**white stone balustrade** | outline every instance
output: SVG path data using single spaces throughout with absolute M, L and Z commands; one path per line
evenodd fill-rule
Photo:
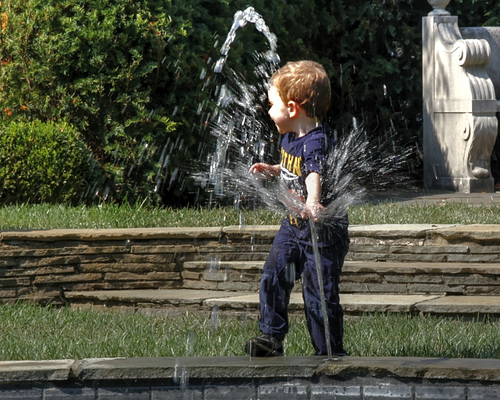
M 434 9 L 423 20 L 423 49 L 422 53 L 423 75 L 424 184 L 428 190 L 449 190 L 467 193 L 480 192 L 494 192 L 494 179 L 491 173 L 490 162 L 498 131 L 498 121 L 496 114 L 500 109 L 500 105 L 496 93 L 500 94 L 500 27 L 476 28 L 458 28 L 458 17 L 450 15 L 445 9 L 450 0 L 428 0 Z

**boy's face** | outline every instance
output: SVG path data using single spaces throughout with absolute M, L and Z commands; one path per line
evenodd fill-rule
M 278 93 L 277 89 L 273 85 L 268 92 L 268 96 L 270 107 L 268 112 L 271 118 L 275 124 L 279 133 L 284 134 L 293 131 L 291 123 L 290 115 L 288 105 L 284 104 Z

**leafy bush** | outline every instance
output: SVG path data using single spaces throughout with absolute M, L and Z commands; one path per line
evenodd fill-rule
M 78 132 L 69 124 L 62 122 L 57 123 L 34 121 L 32 122 L 13 122 L 0 127 L 0 179 L 2 183 L 0 190 L 0 200 L 4 203 L 53 203 L 60 202 L 67 203 L 80 201 L 92 187 L 92 183 L 98 172 L 98 167 L 93 159 L 92 155 L 78 136 Z
M 176 128 L 176 123 L 170 118 L 175 105 L 175 62 L 182 49 L 177 39 L 185 35 L 185 22 L 181 19 L 174 20 L 163 10 L 164 1 L 139 1 L 119 0 L 114 2 L 73 0 L 65 1 L 10 0 L 1 4 L 3 10 L 0 37 L 0 58 L 3 64 L 0 70 L 0 105 L 10 118 L 18 120 L 66 120 L 82 132 L 84 140 L 102 166 L 114 176 L 117 198 L 122 199 L 128 196 L 132 200 L 140 194 L 147 196 L 165 175 L 156 153 L 161 153 Z M 168 70 L 162 66 L 172 64 Z

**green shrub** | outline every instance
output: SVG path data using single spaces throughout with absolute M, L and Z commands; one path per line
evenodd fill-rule
M 51 203 L 62 202 L 67 203 L 79 201 L 90 194 L 91 184 L 97 172 L 97 166 L 90 152 L 79 138 L 77 130 L 65 122 L 53 123 L 45 123 L 38 121 L 31 122 L 13 122 L 0 127 L 0 160 L 2 167 L 0 171 L 0 200 L 4 203 Z
M 183 46 L 177 40 L 185 35 L 185 20 L 179 19 L 173 20 L 165 11 L 171 4 L 167 1 L 140 1 L 118 0 L 110 3 L 102 0 L 71 0 L 62 2 L 58 0 L 11 0 L 2 3 L 2 23 L 0 33 L 0 108 L 13 120 L 66 120 L 77 128 L 98 162 L 113 176 L 116 187 L 115 194 L 118 199 L 152 195 L 156 183 L 168 173 L 168 166 L 163 171 L 159 159 L 168 140 L 176 142 L 176 124 L 171 118 L 175 103 L 175 89 L 177 60 Z M 182 158 L 182 153 L 172 158 Z

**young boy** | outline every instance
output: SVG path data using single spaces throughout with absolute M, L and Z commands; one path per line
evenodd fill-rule
M 347 215 L 321 221 L 327 204 L 322 204 L 322 177 L 325 172 L 324 160 L 331 146 L 327 128 L 319 123 L 325 116 L 330 104 L 330 81 L 322 65 L 311 61 L 289 62 L 272 76 L 268 96 L 270 105 L 269 114 L 283 138 L 281 146 L 281 163 L 276 165 L 257 163 L 251 166 L 250 173 L 266 178 L 279 175 L 291 193 L 301 201 L 290 203 L 303 205 L 298 209 L 293 206 L 290 215 L 283 220 L 264 267 L 260 285 L 260 315 L 259 328 L 262 334 L 247 341 L 245 351 L 253 357 L 281 356 L 284 352 L 282 343 L 288 331 L 288 307 L 290 296 L 295 280 L 301 277 L 304 303 L 307 324 L 316 355 L 327 355 L 327 348 L 316 266 L 312 246 L 309 218 L 316 223 L 325 297 L 329 322 L 331 350 L 334 355 L 347 355 L 343 348 L 343 311 L 339 301 L 339 278 L 349 243 L 347 230 L 348 226 Z

